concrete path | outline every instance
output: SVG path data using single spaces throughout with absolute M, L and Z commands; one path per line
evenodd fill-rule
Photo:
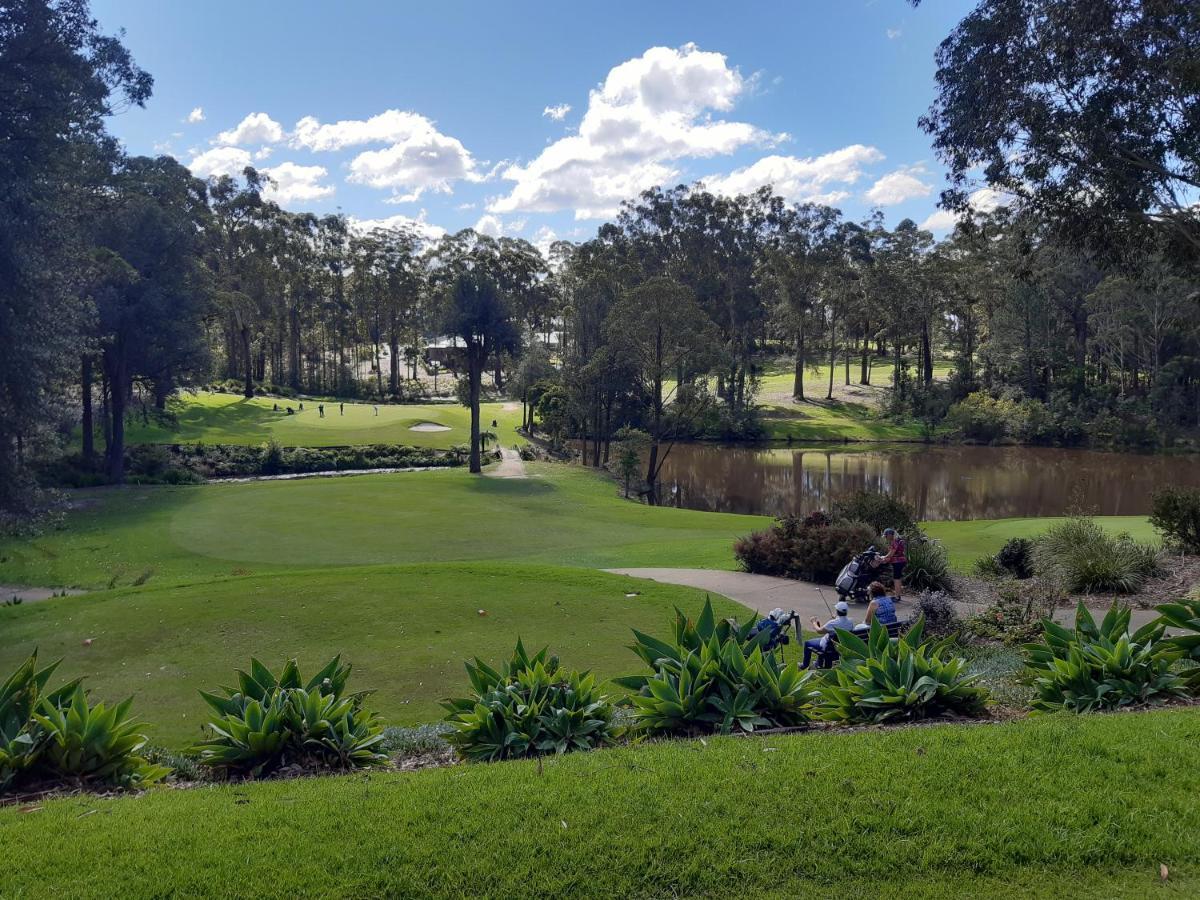
M 502 458 L 500 462 L 489 466 L 484 469 L 484 474 L 492 477 L 524 479 L 527 475 L 525 464 L 518 451 L 514 449 L 501 447 L 500 451 Z
M 76 589 L 50 588 L 0 584 L 0 604 L 9 601 L 15 597 L 22 602 L 36 602 L 50 599 L 65 592 L 69 595 L 78 595 L 86 592 Z
M 836 589 L 802 581 L 734 571 L 676 568 L 618 568 L 605 571 L 672 584 L 693 587 L 725 596 L 763 615 L 776 607 L 799 612 L 803 623 L 813 616 L 823 621 L 831 616 L 830 608 L 837 600 Z M 1135 630 L 1158 615 L 1154 610 L 1134 609 L 1131 615 L 1131 628 Z M 1074 609 L 1062 608 L 1054 613 L 1055 620 L 1069 625 L 1074 622 Z M 969 615 L 980 610 L 978 605 L 958 603 L 960 615 Z M 852 605 L 850 616 L 859 620 L 865 607 Z M 911 604 L 901 603 L 897 608 L 902 618 Z M 1093 616 L 1098 620 L 1106 613 L 1105 609 L 1092 609 Z

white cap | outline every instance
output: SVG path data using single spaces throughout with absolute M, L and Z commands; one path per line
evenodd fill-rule
M 774 608 L 769 614 L 769 618 L 776 621 L 783 617 L 784 611 L 780 608 Z
M 844 601 L 840 601 L 836 603 L 835 608 L 836 612 L 843 615 L 848 612 L 849 608 L 848 604 Z

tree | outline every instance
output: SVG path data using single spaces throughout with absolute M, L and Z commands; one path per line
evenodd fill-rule
M 0 218 L 0 368 L 0 510 L 20 514 L 29 496 L 25 467 L 27 451 L 34 440 L 50 437 L 61 399 L 78 374 L 85 349 L 82 334 L 90 315 L 82 291 L 90 267 L 86 236 L 89 219 L 103 199 L 119 149 L 104 127 L 104 118 L 126 104 L 142 105 L 151 93 L 152 78 L 138 67 L 118 39 L 101 34 L 85 0 L 10 0 L 0 15 Z
M 707 371 L 717 339 L 715 328 L 688 288 L 659 275 L 622 294 L 610 313 L 606 325 L 615 352 L 628 365 L 640 384 L 641 393 L 648 408 L 646 417 L 651 439 L 646 477 L 652 502 L 659 473 L 681 429 L 702 411 L 707 399 L 703 386 L 692 383 L 696 375 Z
M 441 320 L 442 332 L 462 340 L 465 345 L 468 370 L 468 400 L 471 416 L 470 473 L 481 473 L 480 446 L 480 402 L 482 374 L 489 360 L 497 354 L 517 351 L 520 346 L 520 338 L 511 310 L 495 284 L 487 275 L 476 271 L 463 271 L 454 280 L 445 297 Z
M 1200 5 L 1191 0 L 982 0 L 941 45 L 937 53 L 938 96 L 920 123 L 951 170 L 953 189 L 942 196 L 944 204 L 963 210 L 969 206 L 972 173 L 980 169 L 988 186 L 1017 198 L 1076 242 L 1097 245 L 1110 252 L 1127 249 L 1129 232 L 1166 232 L 1194 253 L 1200 248 L 1200 212 L 1194 204 L 1200 178 Z
M 209 216 L 205 185 L 171 157 L 152 159 L 142 157 L 126 160 L 118 176 L 116 203 L 96 224 L 97 274 L 92 296 L 96 309 L 97 335 L 105 381 L 107 468 L 111 482 L 123 481 L 125 405 L 135 380 L 183 379 L 189 371 L 202 370 L 206 362 L 201 320 L 210 298 L 210 275 L 203 265 L 203 235 Z

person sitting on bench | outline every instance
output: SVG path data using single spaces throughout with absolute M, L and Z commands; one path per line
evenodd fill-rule
M 831 637 L 837 630 L 852 631 L 856 628 L 854 621 L 848 617 L 849 608 L 847 602 L 839 601 L 835 607 L 836 616 L 828 621 L 823 626 L 815 617 L 810 620 L 815 631 L 823 632 L 820 636 L 805 641 L 803 660 L 800 667 L 804 669 L 809 668 L 814 653 L 820 655 L 824 653 Z
M 877 621 L 884 626 L 896 625 L 898 618 L 896 612 L 894 599 L 887 594 L 887 588 L 880 582 L 876 581 L 869 584 L 868 591 L 871 599 L 866 611 L 864 622 L 862 626 L 858 626 L 857 631 L 869 631 L 872 622 Z

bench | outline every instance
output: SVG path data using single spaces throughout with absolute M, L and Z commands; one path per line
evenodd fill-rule
M 832 639 L 828 642 L 824 650 L 815 655 L 815 668 L 822 669 L 828 669 L 833 667 L 839 659 L 839 654 L 837 648 L 836 631 Z M 908 620 L 902 620 L 898 620 L 885 626 L 889 636 L 893 640 L 899 639 L 912 623 Z M 865 638 L 870 629 L 856 629 L 855 633 L 857 637 Z

